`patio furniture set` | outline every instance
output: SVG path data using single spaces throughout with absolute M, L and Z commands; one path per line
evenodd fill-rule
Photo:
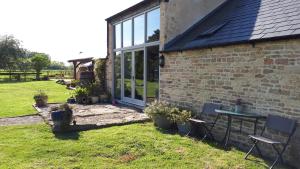
M 201 113 L 199 117 L 189 119 L 193 126 L 197 126 L 204 129 L 204 135 L 202 138 L 203 141 L 209 137 L 213 140 L 217 140 L 214 137 L 212 132 L 214 128 L 221 116 L 227 116 L 227 126 L 225 134 L 223 140 L 221 141 L 224 147 L 227 148 L 229 144 L 232 127 L 232 119 L 234 118 L 240 120 L 240 133 L 242 129 L 242 122 L 246 121 L 254 123 L 253 135 L 249 135 L 249 139 L 251 140 L 253 144 L 248 152 L 245 157 L 246 160 L 255 148 L 260 156 L 263 157 L 260 149 L 258 146 L 259 142 L 270 144 L 277 154 L 275 159 L 269 168 L 272 169 L 279 161 L 283 164 L 283 158 L 282 156 L 287 147 L 296 128 L 297 121 L 283 117 L 274 115 L 270 115 L 266 116 L 261 114 L 254 113 L 240 112 L 222 110 L 222 105 L 218 104 L 210 103 L 205 103 Z M 287 136 L 286 140 L 280 141 L 269 138 L 266 134 L 266 129 L 278 132 L 283 134 Z M 265 124 L 260 134 L 257 134 L 257 127 L 259 120 L 266 120 Z M 211 116 L 215 118 L 211 121 L 204 120 L 203 115 Z

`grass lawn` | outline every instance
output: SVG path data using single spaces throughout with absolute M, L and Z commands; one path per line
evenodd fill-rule
M 138 124 L 116 127 L 77 133 L 54 136 L 47 125 L 18 126 L 12 127 L 0 127 L 0 168 L 20 168 L 24 169 L 29 168 L 103 168 L 204 168 L 213 169 L 217 168 L 244 169 L 255 169 L 266 168 L 266 163 L 260 159 L 258 164 L 252 161 L 244 160 L 245 153 L 234 149 L 228 152 L 218 148 L 213 145 L 194 140 L 174 134 L 165 134 L 155 129 L 151 123 Z
M 54 81 L 36 81 L 32 82 L 28 82 L 10 83 L 0 83 L 0 117 L 11 117 L 23 115 L 33 114 L 36 112 L 31 105 L 34 103 L 33 96 L 38 90 L 43 90 L 48 94 L 49 98 L 49 102 L 65 102 L 70 95 L 70 91 L 66 90 L 64 86 L 56 84 Z

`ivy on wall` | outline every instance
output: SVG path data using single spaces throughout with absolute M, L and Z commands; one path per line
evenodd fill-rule
M 101 91 L 106 92 L 106 59 L 98 59 L 97 61 L 96 59 L 95 66 L 95 71 L 94 69 L 95 75 L 95 79 L 96 81 L 100 86 Z

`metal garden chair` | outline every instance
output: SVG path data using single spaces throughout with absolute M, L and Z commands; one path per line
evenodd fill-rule
M 212 132 L 213 129 L 216 123 L 219 118 L 219 113 L 218 113 L 214 110 L 219 109 L 217 110 L 221 109 L 221 105 L 219 104 L 209 103 L 205 103 L 201 113 L 199 117 L 195 118 L 192 118 L 189 120 L 190 122 L 195 124 L 198 125 L 203 128 L 205 133 L 201 140 L 203 141 L 204 140 L 209 136 L 211 139 L 215 140 L 213 135 Z M 214 115 L 216 116 L 214 120 L 215 121 L 210 122 L 203 120 L 202 115 Z
M 261 151 L 258 146 L 258 142 L 261 142 L 266 143 L 272 145 L 273 149 L 275 150 L 277 154 L 276 158 L 270 167 L 270 169 L 272 169 L 277 163 L 279 159 L 282 164 L 283 160 L 282 156 L 285 150 L 291 139 L 291 138 L 295 131 L 296 127 L 296 120 L 294 120 L 278 116 L 272 115 L 268 115 L 266 123 L 262 131 L 261 135 L 249 135 L 250 139 L 253 143 L 253 145 L 245 157 L 246 160 L 247 158 L 253 150 L 255 148 L 260 156 L 263 157 Z M 286 140 L 282 141 L 274 140 L 264 136 L 265 130 L 266 129 L 270 129 L 284 134 L 288 136 Z M 281 148 L 281 149 L 278 148 L 282 147 Z

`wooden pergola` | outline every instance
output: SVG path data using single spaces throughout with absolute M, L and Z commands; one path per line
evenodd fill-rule
M 86 58 L 76 59 L 70 60 L 67 62 L 73 63 L 74 69 L 74 79 L 77 80 L 78 80 L 77 78 L 76 71 L 79 66 L 83 64 L 91 62 L 92 64 L 92 69 L 94 69 L 94 66 L 95 62 L 93 57 L 88 57 L 90 58 Z

